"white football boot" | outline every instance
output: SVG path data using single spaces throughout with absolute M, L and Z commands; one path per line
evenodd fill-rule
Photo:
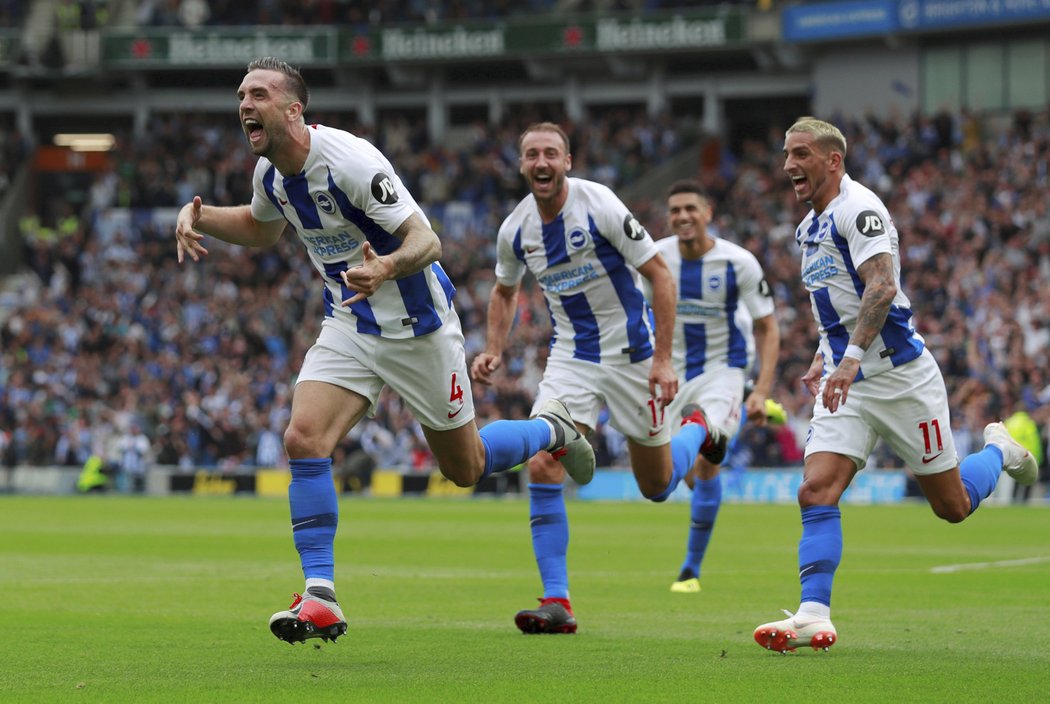
M 994 445 L 1001 450 L 1003 457 L 1003 468 L 1019 485 L 1032 485 L 1037 481 L 1039 472 L 1037 463 L 1032 453 L 1017 442 L 1011 435 L 1003 423 L 995 422 L 987 425 L 984 430 L 985 445 Z
M 759 626 L 754 632 L 754 639 L 761 647 L 783 653 L 795 651 L 799 646 L 810 646 L 815 650 L 822 649 L 826 652 L 837 640 L 837 632 L 830 620 L 797 615 L 785 610 L 784 611 L 788 618 Z

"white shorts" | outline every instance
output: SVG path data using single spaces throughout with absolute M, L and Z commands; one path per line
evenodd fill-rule
M 475 412 L 471 387 L 465 359 L 464 339 L 458 316 L 453 312 L 439 329 L 429 334 L 412 338 L 392 339 L 346 331 L 333 325 L 324 325 L 318 339 L 306 354 L 297 382 L 308 381 L 321 381 L 351 390 L 365 397 L 370 403 L 369 416 L 374 416 L 376 403 L 384 384 L 396 391 L 422 426 L 437 430 L 450 430 L 464 425 L 474 419 Z
M 648 382 L 652 358 L 635 363 L 618 365 L 603 365 L 581 360 L 549 359 L 538 390 L 532 414 L 536 414 L 541 404 L 552 397 L 562 400 L 577 423 L 595 429 L 603 404 L 609 407 L 610 425 L 627 437 L 644 446 L 660 446 L 670 442 L 670 425 L 665 422 L 665 409 L 660 409 L 650 396 Z
M 726 437 L 731 438 L 736 435 L 740 425 L 740 419 L 744 397 L 745 373 L 743 369 L 726 367 L 705 372 L 681 384 L 678 393 L 667 410 L 668 417 L 674 420 L 680 418 L 682 409 L 688 404 L 697 404 L 702 408 L 710 423 L 722 431 Z
M 824 380 L 818 393 L 806 443 L 805 457 L 817 452 L 832 452 L 848 456 L 862 469 L 880 436 L 915 475 L 929 475 L 951 470 L 959 465 L 951 428 L 947 394 L 942 375 L 934 358 L 928 350 L 924 350 L 921 356 L 903 365 L 854 383 L 849 389 L 847 401 L 832 415 L 822 403 Z

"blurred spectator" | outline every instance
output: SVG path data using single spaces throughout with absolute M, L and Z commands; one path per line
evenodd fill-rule
M 138 423 L 132 422 L 127 431 L 118 440 L 119 462 L 119 473 L 118 478 L 122 489 L 136 493 L 143 493 L 145 486 L 145 473 L 150 460 L 151 443 L 149 439 L 142 431 Z

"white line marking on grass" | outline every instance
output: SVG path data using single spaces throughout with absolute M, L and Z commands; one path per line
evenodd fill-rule
M 1050 556 L 1045 557 L 1038 557 L 989 562 L 971 563 L 966 563 L 950 565 L 936 566 L 930 569 L 930 573 L 952 573 L 967 570 L 978 570 L 991 568 L 1008 567 L 1036 564 L 1046 562 L 1050 562 Z

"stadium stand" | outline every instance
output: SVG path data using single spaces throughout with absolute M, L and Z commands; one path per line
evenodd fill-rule
M 139 423 L 151 441 L 154 462 L 188 467 L 230 467 L 282 460 L 272 448 L 285 420 L 295 364 L 312 340 L 321 309 L 313 273 L 294 240 L 286 237 L 275 249 L 251 253 L 218 245 L 203 265 L 177 267 L 170 232 L 174 207 L 198 192 L 211 202 L 244 202 L 252 164 L 240 133 L 192 115 L 173 115 L 141 141 L 122 139 L 114 169 L 95 178 L 87 216 L 65 218 L 47 239 L 26 237 L 28 267 L 0 330 L 0 427 L 7 429 L 4 454 L 7 464 L 81 464 L 92 451 L 115 463 L 130 427 Z M 883 193 L 902 233 L 903 266 L 918 324 L 945 370 L 960 453 L 973 448 L 987 419 L 1015 408 L 1027 410 L 1045 431 L 1050 416 L 1050 227 L 1045 196 L 1050 165 L 1050 129 L 1044 116 L 1019 115 L 1001 130 L 963 115 L 941 115 L 898 123 L 873 120 L 844 124 L 851 143 L 850 171 Z M 782 175 L 779 138 L 747 140 L 739 154 L 726 154 L 717 168 L 698 172 L 719 203 L 714 228 L 760 256 L 776 294 L 784 341 L 776 395 L 792 418 L 785 430 L 750 429 L 747 434 L 757 466 L 798 464 L 811 400 L 798 382 L 811 357 L 815 339 L 806 296 L 799 284 L 793 229 L 801 213 Z M 388 126 L 374 137 L 391 153 L 443 233 L 448 271 L 457 286 L 469 357 L 483 347 L 485 300 L 492 281 L 492 236 L 506 204 L 520 195 L 512 142 L 519 123 L 489 129 L 479 125 L 473 143 L 459 150 L 423 143 L 425 131 L 410 124 Z M 653 167 L 681 136 L 642 115 L 622 114 L 572 126 L 581 172 L 615 186 Z M 475 389 L 480 421 L 527 414 L 544 359 L 548 317 L 538 290 L 526 288 L 520 302 L 518 325 L 499 386 Z M 432 466 L 417 426 L 393 394 L 385 394 L 377 418 L 346 444 L 364 444 L 382 464 L 425 470 Z M 632 204 L 656 236 L 664 232 L 660 199 Z M 597 441 L 613 466 L 625 458 L 607 450 L 623 445 L 601 434 Z M 638 169 L 622 169 L 626 152 L 638 153 Z M 878 465 L 894 466 L 893 455 L 885 454 Z
M 196 193 L 216 204 L 246 203 L 254 161 L 229 114 L 217 117 L 216 92 L 233 71 L 227 64 L 212 73 L 143 68 L 143 82 L 88 72 L 93 87 L 131 101 L 191 78 L 202 80 L 207 111 L 153 109 L 146 130 L 141 116 L 111 120 L 116 143 L 105 168 L 74 184 L 81 200 L 47 197 L 69 183 L 39 174 L 33 190 L 9 186 L 31 155 L 32 136 L 20 133 L 25 114 L 0 111 L 0 202 L 24 199 L 36 206 L 3 232 L 0 249 L 19 239 L 21 269 L 0 283 L 0 465 L 81 464 L 92 450 L 114 465 L 133 421 L 149 436 L 153 462 L 187 468 L 281 464 L 280 440 L 297 361 L 312 341 L 321 312 L 315 277 L 297 243 L 288 237 L 272 250 L 252 253 L 217 245 L 204 265 L 177 267 L 171 233 L 176 207 Z M 770 116 L 760 130 L 746 117 L 761 98 L 726 105 L 725 139 L 705 139 L 696 93 L 646 104 L 636 96 L 595 106 L 550 97 L 508 103 L 465 122 L 462 111 L 436 140 L 425 109 L 376 108 L 382 120 L 342 111 L 309 111 L 310 120 L 344 127 L 375 141 L 392 159 L 444 238 L 444 265 L 455 282 L 470 357 L 483 346 L 485 305 L 492 279 L 494 233 L 507 208 L 526 192 L 517 171 L 515 141 L 523 126 L 539 118 L 564 123 L 573 141 L 574 173 L 615 187 L 656 237 L 664 232 L 661 191 L 670 176 L 701 178 L 717 200 L 714 231 L 745 246 L 761 259 L 775 291 L 784 342 L 776 396 L 788 409 L 791 421 L 783 429 L 746 431 L 755 466 L 798 465 L 812 401 L 799 382 L 816 344 L 807 296 L 800 286 L 793 230 L 802 214 L 781 171 L 782 120 L 796 103 L 760 105 Z M 976 114 L 960 110 L 911 117 L 834 118 L 850 138 L 849 171 L 883 195 L 901 230 L 904 273 L 920 329 L 937 355 L 948 382 L 959 452 L 972 450 L 986 421 L 1017 409 L 1027 411 L 1047 436 L 1050 430 L 1050 218 L 1047 213 L 1050 125 L 1045 111 Z M 672 0 L 532 0 L 526 3 L 393 0 L 241 3 L 228 0 L 43 0 L 31 4 L 0 1 L 0 25 L 24 33 L 21 77 L 45 81 L 48 65 L 99 66 L 83 39 L 100 27 L 199 27 L 326 24 L 369 27 L 533 16 L 696 7 Z M 527 285 L 519 302 L 518 323 L 499 385 L 475 390 L 479 421 L 527 415 L 546 352 L 548 315 L 539 292 Z M 386 394 L 376 418 L 345 444 L 347 456 L 363 447 L 380 465 L 427 469 L 431 464 L 417 426 L 393 394 Z M 744 93 L 777 83 L 777 54 L 727 46 L 702 58 L 714 70 L 757 67 L 763 81 L 745 85 Z M 682 92 L 697 70 L 691 54 L 668 58 L 666 79 Z M 317 104 L 327 107 L 344 88 L 341 67 L 326 66 Z M 519 66 L 506 56 L 501 64 L 529 88 L 554 80 L 533 64 Z M 603 426 L 595 442 L 609 465 L 623 464 L 623 442 Z M 585 61 L 587 68 L 646 85 L 624 61 Z M 464 73 L 451 64 L 447 74 L 461 90 Z M 421 90 L 406 68 L 404 90 Z M 892 454 L 879 454 L 877 465 L 894 466 Z

